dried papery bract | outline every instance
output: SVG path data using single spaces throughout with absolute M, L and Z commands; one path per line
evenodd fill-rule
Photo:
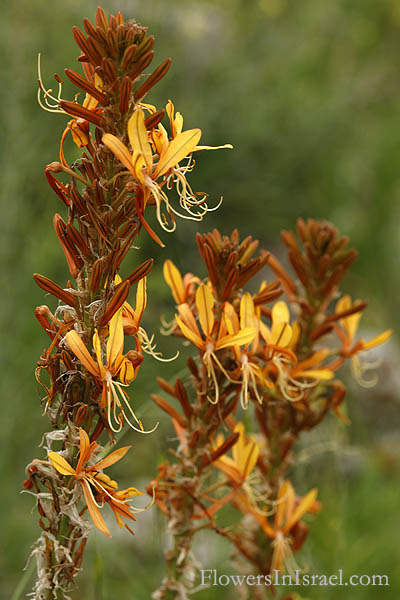
M 283 232 L 282 236 L 296 274 L 293 278 L 275 257 L 264 251 L 258 252 L 258 242 L 249 237 L 240 242 L 237 230 L 228 238 L 215 230 L 209 234 L 197 236 L 198 249 L 208 272 L 205 280 L 188 273 L 184 277 L 170 260 L 164 264 L 164 275 L 177 305 L 177 312 L 168 332 L 190 342 L 194 352 L 188 363 L 188 376 L 174 384 L 158 379 L 161 390 L 169 397 L 153 396 L 154 401 L 170 417 L 178 437 L 178 446 L 171 451 L 174 458 L 164 462 L 154 483 L 157 504 L 166 515 L 173 546 L 166 551 L 167 575 L 153 598 L 187 598 L 195 586 L 196 564 L 192 554 L 193 537 L 201 529 L 213 530 L 231 542 L 238 572 L 254 576 L 272 574 L 276 571 L 293 573 L 297 566 L 294 555 L 302 546 L 308 534 L 307 518 L 320 510 L 316 489 L 306 490 L 303 496 L 298 495 L 288 477 L 288 468 L 297 462 L 293 447 L 303 431 L 317 427 L 330 412 L 348 424 L 341 407 L 347 390 L 335 373 L 347 359 L 351 360 L 354 374 L 360 382 L 366 367 L 359 354 L 385 342 L 392 333 L 387 331 L 366 342 L 356 337 L 357 324 L 366 304 L 341 294 L 338 286 L 357 255 L 331 224 L 298 220 L 299 240 L 292 232 Z M 228 503 L 242 516 L 223 528 L 219 523 L 219 513 Z M 274 591 L 266 586 L 253 597 L 250 587 L 240 587 L 243 598 L 262 598 Z M 262 280 L 259 273 L 267 266 L 278 279 L 270 281 Z M 247 291 L 247 284 L 255 277 L 259 280 Z
M 65 68 L 65 75 L 76 88 L 75 100 L 64 98 L 62 78 L 56 75 L 56 93 L 45 86 L 40 57 L 38 100 L 43 108 L 66 119 L 60 142 L 59 160 L 46 166 L 45 174 L 50 186 L 62 203 L 62 213 L 54 216 L 54 228 L 72 278 L 62 286 L 41 274 L 34 274 L 35 282 L 55 299 L 55 307 L 39 306 L 34 314 L 51 341 L 37 363 L 36 378 L 44 393 L 43 405 L 50 422 L 50 432 L 44 436 L 45 459 L 35 459 L 28 466 L 24 489 L 35 495 L 42 533 L 32 551 L 37 561 L 38 575 L 33 594 L 37 600 L 66 597 L 81 566 L 88 534 L 93 523 L 106 537 L 111 537 L 110 525 L 104 520 L 102 507 L 109 504 L 120 528 L 124 526 L 130 531 L 135 514 L 144 510 L 131 504 L 132 498 L 142 493 L 133 487 L 123 489 L 103 470 L 122 458 L 129 448 L 120 448 L 104 456 L 104 441 L 115 443 L 115 435 L 127 425 L 139 433 L 152 433 L 157 423 L 143 423 L 136 413 L 131 388 L 138 374 L 145 353 L 161 358 L 140 322 L 147 303 L 146 280 L 154 261 L 150 258 L 132 265 L 130 249 L 143 228 L 157 244 L 164 244 L 149 223 L 153 212 L 164 231 L 174 230 L 176 215 L 199 221 L 208 210 L 204 195 L 193 192 L 186 177 L 193 167 L 192 153 L 208 148 L 200 145 L 201 129 L 182 131 L 183 120 L 170 101 L 161 110 L 147 103 L 147 94 L 168 73 L 170 58 L 152 68 L 154 39 L 145 28 L 124 19 L 120 13 L 109 17 L 98 7 L 95 24 L 84 19 L 84 31 L 74 26 L 73 34 L 80 51 L 77 70 Z M 81 156 L 73 162 L 68 158 L 67 147 L 72 139 Z M 130 274 L 123 278 L 118 273 L 125 259 Z M 129 304 L 128 296 L 132 287 L 137 291 L 134 307 Z

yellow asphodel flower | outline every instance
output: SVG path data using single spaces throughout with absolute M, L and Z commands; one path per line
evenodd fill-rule
M 186 273 L 183 278 L 179 270 L 172 261 L 168 259 L 164 262 L 163 271 L 164 278 L 171 290 L 174 299 L 177 305 L 184 303 L 192 291 L 195 283 L 200 284 L 201 282 L 199 278 L 190 273 Z
M 361 339 L 355 341 L 356 335 L 361 317 L 361 311 L 340 319 L 340 324 L 342 328 L 336 327 L 336 331 L 343 345 L 341 353 L 343 357 L 351 357 L 352 370 L 355 378 L 359 383 L 365 387 L 371 387 L 375 385 L 377 381 L 376 375 L 366 381 L 364 374 L 377 366 L 377 362 L 363 362 L 358 355 L 359 352 L 368 350 L 384 344 L 392 335 L 392 330 L 387 330 L 376 336 L 367 342 L 365 342 Z M 351 310 L 360 302 L 357 300 L 353 304 L 350 295 L 345 295 L 337 302 L 336 309 L 336 313 L 339 314 Z
M 175 230 L 176 225 L 174 215 L 193 220 L 200 220 L 209 209 L 205 203 L 205 195 L 199 197 L 193 193 L 186 179 L 186 173 L 192 170 L 191 156 L 194 151 L 208 148 L 197 146 L 201 136 L 201 130 L 197 128 L 182 132 L 182 120 L 177 116 L 172 118 L 173 128 L 173 136 L 171 141 L 164 127 L 160 124 L 149 133 L 146 128 L 143 108 L 138 105 L 128 122 L 128 135 L 132 153 L 116 136 L 106 133 L 101 140 L 117 157 L 133 176 L 138 185 L 142 188 L 144 194 L 143 203 L 143 210 L 151 199 L 155 202 L 157 219 L 164 230 L 170 232 Z M 170 204 L 167 194 L 162 188 L 166 185 L 167 189 L 171 188 L 175 182 L 181 208 L 188 214 L 181 214 Z M 162 203 L 164 203 L 167 215 L 162 212 Z M 188 162 L 184 166 L 180 164 L 185 158 Z M 147 109 L 151 111 L 154 107 L 143 105 Z M 143 223 L 144 217 L 140 215 Z
M 234 433 L 239 433 L 239 438 L 232 448 L 232 459 L 228 456 L 224 455 L 218 458 L 214 463 L 221 471 L 225 473 L 235 486 L 240 486 L 245 482 L 253 470 L 257 462 L 259 454 L 259 447 L 255 441 L 246 437 L 243 423 L 238 423 L 234 429 Z M 223 434 L 219 434 L 216 439 L 215 446 L 220 446 L 223 442 Z
M 267 516 L 249 503 L 243 503 L 242 509 L 251 513 L 257 520 L 268 537 L 272 539 L 273 553 L 270 572 L 275 570 L 280 571 L 284 565 L 289 572 L 294 571 L 297 567 L 294 560 L 292 549 L 292 545 L 296 545 L 296 532 L 295 527 L 306 513 L 317 513 L 320 509 L 320 505 L 316 498 L 318 493 L 316 489 L 312 489 L 302 498 L 296 498 L 295 490 L 289 481 L 284 481 L 279 488 L 276 504 L 276 510 L 272 526 L 268 521 Z
M 243 347 L 234 346 L 233 350 L 237 363 L 240 364 L 238 377 L 241 382 L 240 401 L 243 409 L 247 408 L 249 401 L 250 387 L 252 390 L 257 400 L 261 405 L 262 399 L 258 387 L 272 387 L 272 383 L 265 379 L 261 369 L 255 360 L 261 323 L 260 316 L 256 314 L 254 303 L 251 295 L 247 292 L 242 296 L 240 304 L 240 320 L 231 303 L 225 303 L 224 311 L 226 327 L 230 334 L 235 334 L 244 329 L 249 328 L 255 328 L 256 334 L 251 342 Z
M 297 401 L 302 398 L 306 389 L 313 387 L 320 381 L 326 381 L 332 379 L 334 375 L 333 370 L 326 368 L 319 368 L 320 364 L 326 359 L 329 353 L 323 349 L 316 352 L 308 358 L 298 363 L 297 358 L 292 350 L 296 347 L 299 331 L 297 323 L 290 325 L 290 315 L 288 307 L 284 301 L 279 301 L 272 307 L 272 325 L 271 329 L 262 324 L 260 331 L 267 344 L 267 355 L 277 372 L 277 384 L 283 396 L 290 401 Z M 267 372 L 269 367 L 267 362 Z
M 210 289 L 207 285 L 201 284 L 196 292 L 196 298 L 195 302 L 200 323 L 204 338 L 201 333 L 194 317 L 187 303 L 183 303 L 178 306 L 179 316 L 175 315 L 176 321 L 183 335 L 202 352 L 202 360 L 207 370 L 208 377 L 213 380 L 215 391 L 215 398 L 213 399 L 207 396 L 208 400 L 214 404 L 218 402 L 219 398 L 219 391 L 218 380 L 215 371 L 214 363 L 218 366 L 219 370 L 229 379 L 231 379 L 216 355 L 217 351 L 228 348 L 233 348 L 250 343 L 254 338 L 257 332 L 255 327 L 250 327 L 241 329 L 236 333 L 231 334 L 227 329 L 226 322 L 230 320 L 226 316 L 222 321 L 217 333 L 215 330 L 215 321 L 213 311 L 215 301 Z
M 179 352 L 174 356 L 170 358 L 162 358 L 161 352 L 156 351 L 156 345 L 154 342 L 154 333 L 150 337 L 144 328 L 140 324 L 147 303 L 146 280 L 146 276 L 139 281 L 136 294 L 136 305 L 135 309 L 126 301 L 122 307 L 122 311 L 123 329 L 125 334 L 134 336 L 136 343 L 136 349 L 139 353 L 142 351 L 150 355 L 154 358 L 162 362 L 170 362 L 176 359 L 179 354 Z M 115 284 L 120 283 L 121 279 L 119 275 L 115 276 Z
M 109 331 L 106 346 L 106 356 L 103 357 L 101 341 L 97 329 L 93 336 L 93 348 L 96 355 L 97 363 L 92 357 L 78 333 L 74 330 L 67 333 L 65 339 L 71 350 L 89 372 L 99 381 L 102 387 L 101 408 L 106 408 L 109 427 L 115 432 L 119 432 L 122 428 L 124 419 L 136 431 L 144 432 L 142 424 L 137 418 L 129 403 L 129 397 L 122 388 L 129 385 L 135 378 L 137 371 L 131 361 L 122 353 L 124 341 L 122 309 L 119 309 L 109 322 Z M 139 427 L 139 429 L 128 419 L 124 405 Z M 119 375 L 120 381 L 114 381 Z M 117 408 L 120 412 L 117 417 Z M 117 426 L 114 427 L 113 420 Z M 150 433 L 154 428 L 146 433 Z
M 49 452 L 49 458 L 53 467 L 61 474 L 65 476 L 72 476 L 80 485 L 91 517 L 96 527 L 107 537 L 111 537 L 110 531 L 104 521 L 99 509 L 103 506 L 104 502 L 108 502 L 112 509 L 120 528 L 123 524 L 121 516 L 131 520 L 135 520 L 131 507 L 126 500 L 130 497 L 143 494 L 133 487 L 123 490 L 118 490 L 118 484 L 101 471 L 123 458 L 131 446 L 127 446 L 114 451 L 103 459 L 89 466 L 89 461 L 93 463 L 93 457 L 100 446 L 95 442 L 91 442 L 86 432 L 80 427 L 80 452 L 78 461 L 75 468 L 63 457 L 58 452 Z M 140 512 L 144 509 L 132 509 L 136 512 Z M 131 531 L 129 527 L 125 526 Z

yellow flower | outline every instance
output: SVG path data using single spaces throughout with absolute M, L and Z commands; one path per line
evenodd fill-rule
M 66 334 L 65 339 L 71 350 L 89 372 L 99 381 L 102 387 L 101 408 L 106 408 L 109 427 L 115 432 L 119 432 L 122 428 L 124 419 L 136 431 L 144 432 L 142 424 L 137 418 L 129 403 L 129 398 L 123 388 L 128 385 L 135 379 L 137 372 L 132 362 L 122 353 L 124 342 L 122 308 L 110 320 L 108 338 L 106 344 L 106 356 L 103 357 L 101 341 L 97 329 L 93 336 L 93 347 L 97 361 L 95 361 L 76 331 L 72 330 Z M 124 405 L 139 426 L 139 430 L 132 423 L 127 416 Z M 120 381 L 114 381 L 119 374 Z M 117 408 L 120 412 L 117 417 Z M 154 428 L 146 433 L 150 433 Z
M 267 517 L 260 511 L 253 508 L 250 504 L 241 506 L 243 510 L 249 510 L 257 520 L 268 537 L 272 539 L 273 554 L 270 569 L 270 573 L 275 570 L 280 571 L 284 565 L 290 572 L 295 565 L 292 550 L 292 546 L 296 545 L 300 546 L 304 539 L 300 528 L 295 526 L 300 525 L 301 518 L 307 513 L 317 513 L 320 509 L 320 505 L 316 498 L 318 493 L 316 489 L 312 489 L 302 498 L 296 498 L 295 490 L 289 481 L 284 481 L 281 485 L 278 492 L 276 503 L 276 510 L 272 526 L 268 521 Z M 296 539 L 299 534 L 299 540 Z
M 327 357 L 329 352 L 323 349 L 316 352 L 306 359 L 298 363 L 296 355 L 293 351 L 296 346 L 300 332 L 297 323 L 290 325 L 290 314 L 287 304 L 283 301 L 279 301 L 273 306 L 271 315 L 272 321 L 271 330 L 262 323 L 261 334 L 267 343 L 266 352 L 266 358 L 272 362 L 270 366 L 267 361 L 266 371 L 269 372 L 271 365 L 276 372 L 276 384 L 284 397 L 290 401 L 297 401 L 302 398 L 306 389 L 313 387 L 320 381 L 332 380 L 334 374 L 331 369 L 323 368 L 312 368 L 320 365 Z
M 378 362 L 370 363 L 362 361 L 358 355 L 359 352 L 368 350 L 383 344 L 392 336 L 392 330 L 387 330 L 376 336 L 367 342 L 365 342 L 361 339 L 355 341 L 356 336 L 361 316 L 361 310 L 340 319 L 341 328 L 336 327 L 336 331 L 342 343 L 342 351 L 341 353 L 343 357 L 351 357 L 353 375 L 358 382 L 365 387 L 371 387 L 376 384 L 377 380 L 376 375 L 370 379 L 365 379 L 364 374 L 377 366 Z M 345 313 L 354 309 L 360 302 L 356 300 L 353 304 L 350 295 L 345 295 L 337 302 L 336 309 L 337 314 Z
M 171 102 L 167 107 L 170 118 L 173 139 L 169 139 L 167 132 L 161 123 L 149 133 L 146 128 L 143 108 L 153 112 L 155 108 L 150 105 L 138 106 L 133 113 L 128 122 L 128 135 L 132 153 L 116 136 L 106 133 L 101 140 L 117 157 L 133 176 L 138 186 L 143 190 L 142 211 L 151 201 L 155 202 L 157 219 L 164 230 L 170 232 L 175 230 L 176 226 L 174 215 L 193 220 L 200 220 L 209 209 L 205 201 L 207 195 L 197 196 L 191 189 L 186 179 L 186 174 L 192 170 L 191 155 L 196 150 L 209 148 L 198 146 L 201 135 L 201 130 L 197 128 L 182 132 L 182 119 L 181 114 L 173 115 L 173 106 Z M 177 211 L 170 203 L 167 195 L 163 187 L 170 189 L 175 184 L 181 208 L 188 214 L 183 214 Z M 145 220 L 140 210 L 139 215 L 143 224 L 150 234 L 151 230 Z M 166 214 L 162 211 L 162 204 L 165 204 Z M 183 165 L 179 164 L 184 160 L 188 161 Z
M 259 332 L 262 326 L 260 314 L 257 315 L 251 294 L 247 292 L 242 297 L 240 303 L 240 320 L 233 307 L 230 303 L 225 303 L 224 312 L 227 329 L 230 334 L 235 334 L 244 329 L 249 328 L 255 328 L 256 334 L 250 344 L 248 344 L 241 348 L 237 346 L 232 348 L 239 366 L 239 374 L 234 373 L 234 377 L 240 378 L 241 387 L 240 394 L 240 401 L 243 409 L 248 408 L 250 388 L 252 389 L 255 396 L 259 403 L 262 404 L 262 397 L 259 392 L 258 388 L 259 384 L 264 387 L 272 387 L 272 383 L 266 380 L 263 375 L 262 371 L 256 361 L 259 336 Z
M 165 260 L 163 267 L 163 272 L 164 278 L 171 290 L 174 299 L 177 305 L 187 302 L 188 296 L 192 294 L 194 283 L 201 283 L 199 278 L 190 273 L 186 273 L 183 278 L 179 270 L 171 260 Z
M 253 470 L 257 462 L 259 454 L 259 448 L 256 442 L 251 439 L 246 438 L 245 431 L 243 423 L 238 423 L 234 429 L 234 433 L 239 433 L 239 437 L 232 449 L 232 458 L 224 455 L 217 459 L 214 464 L 223 472 L 226 474 L 235 486 L 239 486 L 246 481 Z M 216 440 L 215 446 L 221 446 L 223 442 L 223 436 L 221 433 Z
M 214 362 L 229 380 L 231 379 L 216 355 L 217 351 L 229 348 L 235 348 L 250 343 L 254 338 L 257 332 L 255 327 L 240 328 L 236 333 L 229 333 L 229 328 L 233 329 L 229 315 L 225 315 L 216 333 L 217 325 L 214 318 L 213 308 L 215 301 L 208 285 L 202 284 L 197 289 L 195 302 L 200 324 L 204 337 L 202 335 L 188 304 L 184 303 L 178 306 L 179 316 L 175 315 L 176 321 L 183 335 L 202 352 L 202 360 L 207 370 L 208 377 L 213 380 L 215 391 L 215 399 L 206 396 L 211 403 L 217 403 L 219 399 L 219 391 L 218 380 L 215 371 Z
M 103 459 L 89 466 L 88 464 L 100 446 L 95 442 L 91 442 L 86 432 L 80 427 L 80 452 L 78 461 L 75 468 L 64 458 L 56 452 L 49 452 L 49 458 L 54 468 L 61 474 L 65 476 L 72 476 L 80 485 L 91 517 L 96 527 L 108 537 L 112 537 L 99 510 L 105 501 L 109 503 L 117 519 L 119 526 L 123 524 L 121 516 L 131 520 L 136 520 L 127 501 L 128 497 L 143 494 L 132 487 L 125 490 L 118 490 L 118 484 L 100 471 L 119 461 L 132 446 L 127 446 L 116 450 Z M 101 500 L 101 504 L 95 499 L 95 495 Z

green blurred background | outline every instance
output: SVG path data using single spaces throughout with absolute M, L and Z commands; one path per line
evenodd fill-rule
M 185 117 L 186 127 L 202 127 L 204 144 L 234 143 L 235 150 L 201 154 L 191 180 L 195 189 L 206 190 L 215 200 L 224 195 L 223 207 L 206 217 L 199 231 L 218 227 L 226 233 L 238 225 L 242 236 L 251 234 L 279 255 L 282 251 L 279 235 L 281 228 L 293 228 L 297 216 L 330 219 L 350 240 L 361 256 L 346 280 L 347 292 L 370 301 L 361 332 L 366 337 L 388 327 L 397 328 L 400 285 L 398 276 L 400 175 L 400 2 L 396 0 L 301 0 L 147 0 L 104 0 L 106 12 L 121 10 L 125 16 L 147 26 L 157 39 L 155 65 L 169 55 L 173 58 L 172 69 L 150 98 L 161 106 L 170 96 Z M 78 54 L 70 29 L 86 16 L 93 19 L 97 2 L 8 0 L 4 5 L 0 22 L 2 123 L 1 150 L 1 295 L 2 345 L 0 465 L 2 469 L 1 512 L 0 598 L 17 600 L 30 590 L 31 578 L 22 572 L 31 544 L 39 533 L 31 496 L 20 493 L 26 463 L 44 453 L 37 447 L 48 422 L 42 416 L 33 370 L 47 339 L 32 315 L 35 306 L 49 301 L 31 279 L 35 270 L 63 283 L 68 276 L 52 226 L 53 213 L 64 209 L 45 182 L 43 167 L 58 157 L 58 140 L 66 121 L 63 116 L 46 114 L 36 103 L 36 56 L 40 50 L 45 80 L 73 65 Z M 348 410 L 354 424 L 349 428 L 331 418 L 320 430 L 302 440 L 299 466 L 294 476 L 300 493 L 317 484 L 324 507 L 298 560 L 312 573 L 333 573 L 341 567 L 345 574 L 389 574 L 391 588 L 313 588 L 298 590 L 304 598 L 400 598 L 399 547 L 399 461 L 398 342 L 395 337 L 384 349 L 379 386 L 365 391 L 349 381 Z M 154 507 L 138 519 L 135 538 L 116 532 L 112 542 L 94 532 L 74 599 L 105 600 L 116 598 L 147 600 L 162 576 L 162 520 Z M 113 471 L 123 484 L 144 487 L 154 474 L 172 434 L 166 420 L 149 401 L 155 374 L 172 372 L 148 358 L 135 385 L 134 403 L 147 425 L 161 419 L 159 430 L 149 437 L 129 433 L 125 439 L 134 446 L 131 456 Z M 162 251 L 142 235 L 140 250 L 126 259 L 126 271 L 131 271 L 138 261 L 152 255 L 157 260 L 149 284 L 149 306 L 145 325 L 154 331 L 160 314 L 172 315 L 173 306 L 161 277 L 162 260 L 170 256 L 182 270 L 201 271 L 193 240 L 197 225 L 180 221 L 176 235 L 166 238 L 167 248 Z M 201 537 L 196 552 L 205 567 L 229 573 L 229 547 L 214 536 Z M 233 589 L 221 588 L 199 592 L 199 599 L 237 598 Z M 160 347 L 171 355 L 178 345 L 160 338 Z M 183 358 L 173 365 L 174 371 L 184 368 Z M 64 97 L 72 90 L 66 84 Z

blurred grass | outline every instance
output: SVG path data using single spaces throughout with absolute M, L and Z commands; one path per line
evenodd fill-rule
M 205 219 L 200 231 L 217 227 L 226 232 L 238 225 L 242 235 L 252 234 L 271 250 L 280 253 L 279 230 L 293 227 L 297 216 L 331 219 L 359 251 L 361 256 L 345 282 L 352 296 L 368 298 L 370 305 L 364 323 L 371 330 L 399 325 L 399 291 L 398 264 L 399 242 L 400 82 L 398 72 L 400 49 L 400 9 L 397 0 L 346 0 L 290 2 L 286 0 L 149 0 L 107 0 L 102 4 L 107 11 L 119 10 L 149 27 L 157 38 L 156 63 L 171 55 L 174 65 L 151 99 L 161 105 L 170 96 L 185 116 L 186 127 L 201 126 L 205 144 L 234 143 L 235 150 L 200 156 L 192 181 L 195 189 L 206 190 L 216 200 L 224 194 L 224 205 Z M 34 364 L 47 341 L 31 314 L 36 305 L 47 301 L 30 276 L 36 270 L 60 282 L 68 277 L 52 227 L 53 212 L 64 210 L 45 183 L 43 167 L 58 157 L 58 140 L 66 119 L 41 111 L 36 102 L 36 56 L 42 51 L 43 72 L 49 76 L 73 65 L 77 52 L 71 33 L 72 25 L 93 17 L 97 2 L 70 0 L 53 4 L 43 1 L 11 0 L 4 5 L 0 27 L 3 134 L 0 139 L 1 181 L 1 321 L 2 329 L 0 393 L 3 400 L 0 464 L 4 484 L 1 497 L 0 597 L 10 598 L 22 576 L 21 571 L 38 530 L 31 496 L 19 495 L 25 464 L 43 452 L 36 447 L 45 428 L 33 375 Z M 348 402 L 354 425 L 345 433 L 332 420 L 321 439 L 341 439 L 342 435 L 366 457 L 355 469 L 335 471 L 332 462 L 340 458 L 323 454 L 314 469 L 305 470 L 304 489 L 318 485 L 325 510 L 315 519 L 303 556 L 315 570 L 330 573 L 341 567 L 347 572 L 388 573 L 392 578 L 391 589 L 358 588 L 324 590 L 324 598 L 394 598 L 400 594 L 400 583 L 396 568 L 400 555 L 394 536 L 399 529 L 398 504 L 398 378 L 395 374 L 397 347 L 394 340 L 387 351 L 381 386 L 369 393 L 352 386 Z M 162 519 L 154 509 L 139 518 L 134 539 L 116 534 L 113 545 L 94 533 L 76 597 L 98 600 L 123 596 L 146 600 L 162 576 Z M 160 430 L 150 437 L 128 435 L 135 448 L 119 472 L 125 483 L 144 487 L 154 475 L 171 434 L 165 420 L 149 402 L 155 373 L 170 376 L 171 368 L 147 360 L 135 385 L 134 402 L 148 425 L 161 418 Z M 160 313 L 172 314 L 173 307 L 161 278 L 161 263 L 168 256 L 183 270 L 195 270 L 198 262 L 193 238 L 198 225 L 180 221 L 176 235 L 165 240 L 167 247 L 163 252 L 143 236 L 140 249 L 125 262 L 127 271 L 148 255 L 157 258 L 151 279 L 147 325 L 152 331 Z M 205 567 L 229 572 L 229 549 L 223 541 L 204 538 L 198 552 L 208 543 Z M 199 593 L 199 598 L 232 597 L 232 590 L 220 588 Z M 300 592 L 305 596 L 319 597 L 319 589 Z M 169 356 L 173 351 L 161 338 L 160 346 Z M 183 357 L 171 370 L 184 367 Z M 132 475 L 125 477 L 130 459 Z

